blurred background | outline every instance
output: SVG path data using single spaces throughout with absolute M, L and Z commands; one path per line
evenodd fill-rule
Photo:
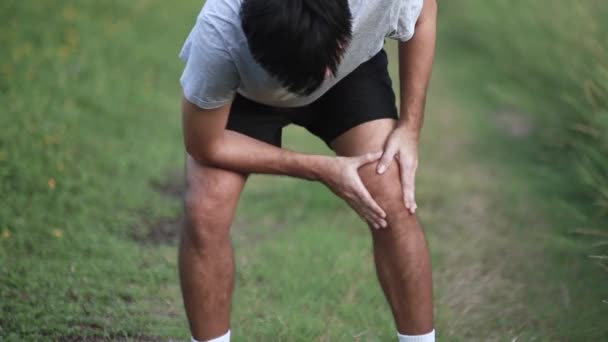
M 0 10 L 0 341 L 105 341 L 186 341 L 189 337 L 177 280 L 176 249 L 181 213 L 183 148 L 181 142 L 178 81 L 182 65 L 176 56 L 201 7 L 203 1 L 113 0 L 98 2 L 79 0 L 1 1 Z M 608 341 L 608 40 L 608 4 L 604 1 L 494 1 L 440 1 L 438 53 L 427 108 L 417 189 L 420 214 L 432 251 L 439 341 Z M 253 176 L 245 191 L 232 229 L 237 267 L 233 328 L 236 341 L 388 341 L 394 339 L 392 320 L 374 276 L 369 237 L 364 224 L 322 185 L 284 178 Z M 323 144 L 297 127 L 287 131 L 286 146 L 300 151 L 330 154 Z M 396 58 L 395 43 L 386 43 L 389 55 Z

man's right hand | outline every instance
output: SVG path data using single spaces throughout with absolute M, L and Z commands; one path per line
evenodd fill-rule
M 365 221 L 377 229 L 387 227 L 386 214 L 382 208 L 378 205 L 364 185 L 358 173 L 358 169 L 365 165 L 378 161 L 382 155 L 382 151 L 355 157 L 330 157 L 322 164 L 320 180 L 323 183 L 338 196 L 346 201 L 361 217 Z

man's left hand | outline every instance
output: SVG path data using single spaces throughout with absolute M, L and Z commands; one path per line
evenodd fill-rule
M 415 213 L 417 206 L 415 199 L 415 180 L 418 163 L 417 149 L 418 145 L 417 134 L 405 126 L 397 126 L 387 139 L 381 159 L 377 167 L 378 174 L 384 174 L 396 158 L 399 167 L 404 201 L 405 206 L 411 214 Z

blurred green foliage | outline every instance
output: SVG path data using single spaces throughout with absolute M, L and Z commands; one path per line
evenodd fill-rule
M 479 83 L 484 92 L 476 95 L 480 98 L 488 96 L 494 101 L 522 110 L 532 115 L 545 158 L 557 161 L 556 165 L 563 168 L 564 184 L 583 206 L 595 206 L 593 215 L 605 218 L 608 213 L 608 39 L 608 2 L 595 0 L 574 2 L 562 0 L 519 1 L 503 0 L 492 1 L 465 0 L 441 2 L 440 31 L 441 42 L 452 57 L 461 58 L 467 62 L 460 64 L 469 83 Z

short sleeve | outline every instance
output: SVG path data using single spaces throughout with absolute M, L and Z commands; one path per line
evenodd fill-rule
M 394 0 L 391 16 L 390 25 L 387 36 L 389 38 L 398 40 L 404 42 L 409 40 L 414 36 L 416 24 L 422 10 L 424 0 Z
M 186 64 L 180 79 L 185 99 L 202 108 L 209 109 L 220 107 L 232 101 L 240 82 L 238 71 L 223 39 L 210 21 L 202 17 L 197 22 L 187 39 L 179 55 Z

